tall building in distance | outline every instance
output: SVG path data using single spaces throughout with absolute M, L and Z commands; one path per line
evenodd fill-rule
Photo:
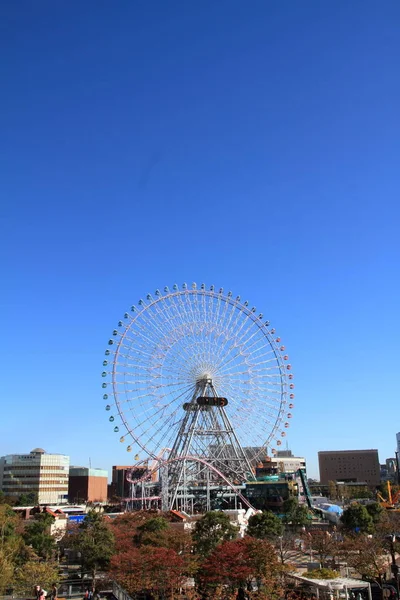
M 148 472 L 149 468 L 148 463 L 125 466 L 117 465 L 112 467 L 112 481 L 109 487 L 109 498 L 116 497 L 122 499 L 129 499 L 131 496 L 131 485 L 127 479 L 127 474 L 134 480 L 143 477 Z M 150 474 L 148 479 L 155 483 L 158 479 L 158 473 L 155 471 Z
M 296 472 L 300 469 L 306 470 L 306 459 L 303 457 L 298 457 L 294 456 L 291 450 L 282 450 L 277 452 L 275 456 L 275 460 L 277 464 L 278 471 L 283 473 L 287 473 Z
M 68 492 L 69 457 L 61 454 L 49 454 L 40 448 L 36 448 L 28 454 L 16 454 L 0 457 L 0 488 L 6 496 L 18 497 L 22 494 L 32 493 L 37 494 L 38 503 L 43 505 L 52 504 L 61 504 L 67 502 Z
M 108 472 L 102 469 L 70 466 L 69 473 L 68 498 L 70 503 L 91 502 L 107 502 L 107 496 Z
M 119 498 L 128 498 L 130 495 L 130 485 L 126 479 L 126 475 L 132 470 L 133 466 L 124 466 L 118 465 L 112 467 L 112 471 L 111 494 Z
M 320 478 L 321 484 L 328 484 L 329 481 L 349 483 L 365 483 L 370 486 L 377 486 L 380 482 L 380 467 L 377 449 L 368 449 L 365 450 L 318 451 Z
M 397 462 L 396 458 L 387 458 L 384 464 L 380 464 L 380 471 L 381 482 L 387 481 L 391 481 L 393 483 L 397 483 Z
M 397 441 L 396 447 L 397 445 L 396 449 L 398 458 L 399 461 L 400 459 L 400 433 L 399 431 L 396 435 L 396 443 Z

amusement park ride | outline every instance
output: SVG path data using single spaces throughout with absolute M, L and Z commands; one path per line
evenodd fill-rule
M 238 498 L 241 503 L 252 507 L 243 493 L 246 481 L 255 480 L 255 466 L 269 451 L 275 455 L 289 426 L 294 396 L 293 376 L 285 349 L 275 331 L 257 310 L 230 292 L 193 284 L 148 294 L 126 313 L 111 336 L 103 365 L 103 398 L 115 433 L 123 433 L 119 440 L 127 445 L 127 452 L 144 453 L 145 458 L 137 462 L 129 478 L 132 491 L 131 506 L 183 510 L 189 513 L 201 512 L 219 507 L 236 507 Z

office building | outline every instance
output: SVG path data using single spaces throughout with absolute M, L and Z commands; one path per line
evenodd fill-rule
M 256 465 L 255 469 L 256 473 L 256 477 L 259 477 L 271 475 L 295 473 L 300 469 L 306 470 L 306 459 L 303 457 L 299 457 L 293 456 L 292 450 L 283 450 L 278 452 L 272 457 L 267 456 Z
M 71 466 L 69 470 L 69 479 L 68 494 L 69 502 L 77 503 L 84 502 L 107 502 L 107 496 L 108 472 L 102 469 Z
M 127 478 L 128 474 L 133 479 L 139 479 L 148 471 L 148 467 L 146 463 L 145 465 L 117 466 L 112 466 L 112 482 L 110 487 L 111 495 L 119 498 L 128 499 L 131 495 L 131 485 Z M 157 480 L 157 472 L 154 472 L 151 477 L 150 480 L 154 482 Z
M 275 460 L 277 465 L 278 471 L 284 473 L 292 473 L 296 472 L 300 469 L 306 470 L 306 459 L 303 457 L 297 457 L 293 455 L 291 450 L 285 450 L 281 451 L 278 451 L 275 456 Z
M 328 484 L 329 481 L 349 483 L 364 483 L 369 486 L 377 486 L 380 482 L 380 467 L 377 449 L 368 449 L 366 450 L 319 451 L 318 456 L 319 460 L 320 480 L 321 484 Z
M 121 498 L 126 498 L 130 497 L 130 485 L 125 476 L 132 470 L 133 466 L 112 466 L 112 481 L 111 483 L 112 495 Z
M 154 483 L 158 481 L 158 471 L 155 469 L 156 463 L 149 467 L 147 460 L 146 463 L 132 465 L 130 466 L 112 466 L 112 482 L 109 487 L 110 491 L 110 497 L 112 496 L 125 499 L 129 499 L 131 495 L 131 485 L 128 479 L 128 475 L 130 479 L 136 480 L 141 478 L 149 472 L 148 478 L 146 480 Z
M 32 493 L 37 495 L 38 504 L 45 505 L 49 504 L 53 505 L 63 503 L 67 500 L 68 491 L 69 457 L 61 454 L 49 454 L 40 448 L 36 448 L 28 454 L 17 454 L 0 457 L 0 488 L 6 496 L 18 497 L 22 494 Z
M 391 458 L 387 458 L 384 464 L 380 464 L 380 473 L 382 482 L 389 481 L 393 483 L 397 483 L 398 476 L 397 469 L 397 461 L 395 457 Z

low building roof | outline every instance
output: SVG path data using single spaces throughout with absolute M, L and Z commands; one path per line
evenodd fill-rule
M 369 582 L 362 580 L 344 577 L 339 577 L 332 579 L 315 579 L 311 578 L 295 573 L 289 573 L 289 576 L 304 583 L 307 583 L 316 587 L 323 589 L 343 589 L 348 588 L 352 589 L 361 588 L 359 589 L 367 588 L 371 585 Z

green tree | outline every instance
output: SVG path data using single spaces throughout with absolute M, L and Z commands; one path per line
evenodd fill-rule
M 249 518 L 247 530 L 247 535 L 260 539 L 273 539 L 282 535 L 284 528 L 282 522 L 279 517 L 270 511 L 264 511 L 264 512 L 253 515 Z
M 50 529 L 55 520 L 53 516 L 48 513 L 40 513 L 35 515 L 34 519 L 27 524 L 23 536 L 25 543 L 29 546 L 31 546 L 37 555 L 48 560 L 53 554 L 56 547 L 56 542 L 54 538 L 50 533 Z
M 152 543 L 161 533 L 166 531 L 169 527 L 169 523 L 165 518 L 161 517 L 155 517 L 149 519 L 142 524 L 137 527 L 136 533 L 134 537 L 134 542 L 139 545 L 156 545 Z
M 16 506 L 36 506 L 38 503 L 38 494 L 35 492 L 28 492 L 26 493 L 22 493 L 19 497 Z
M 114 551 L 114 536 L 108 525 L 104 520 L 102 515 L 93 510 L 91 510 L 74 534 L 71 537 L 72 546 L 81 556 L 81 564 L 82 572 L 90 572 L 94 584 L 98 570 L 108 568 L 109 563 Z
M 336 500 L 338 496 L 338 492 L 336 483 L 333 481 L 328 481 L 328 497 L 332 500 Z
M 13 580 L 14 576 L 14 563 L 4 550 L 0 550 L 0 593 L 1 595 L 5 594 L 6 589 L 10 586 Z
M 15 592 L 28 597 L 31 597 L 34 586 L 39 582 L 43 589 L 50 591 L 52 583 L 56 583 L 58 580 L 58 568 L 57 563 L 50 561 L 43 562 L 36 558 L 37 559 L 30 560 L 20 568 L 17 570 L 14 582 L 15 584 Z
M 10 585 L 13 579 L 15 568 L 20 550 L 23 545 L 22 538 L 18 531 L 20 523 L 20 519 L 8 505 L 2 504 L 0 507 L 0 593 L 4 593 L 5 589 Z
M 206 556 L 212 552 L 218 544 L 222 542 L 232 540 L 237 537 L 238 529 L 232 525 L 228 517 L 225 513 L 218 511 L 212 511 L 205 514 L 200 520 L 196 522 L 193 534 L 193 539 L 195 543 L 195 547 L 198 554 Z
M 367 504 L 365 507 L 367 511 L 372 518 L 373 522 L 375 526 L 380 522 L 383 516 L 385 511 L 383 507 L 378 503 L 376 502 L 372 502 L 374 503 Z
M 289 523 L 295 526 L 299 527 L 304 526 L 308 523 L 309 519 L 309 513 L 308 509 L 305 505 L 299 504 L 296 497 L 293 496 L 284 501 L 283 508 L 284 517 L 283 519 L 284 523 Z
M 17 535 L 17 530 L 19 522 L 19 518 L 18 517 L 11 507 L 6 504 L 0 504 L 0 544 L 2 548 L 9 540 Z
M 27 545 L 21 532 L 23 529 L 21 518 L 6 504 L 0 504 L 0 594 L 5 592 L 8 587 L 13 587 L 36 569 L 38 564 L 40 564 L 38 555 L 34 552 L 33 548 Z M 34 575 L 31 583 L 27 584 L 30 594 L 32 591 L 32 587 L 36 582 Z M 21 593 L 26 593 L 22 590 L 28 591 L 26 586 L 21 584 Z M 33 523 L 31 523 L 27 526 L 24 536 L 30 528 Z M 54 571 L 51 576 L 54 578 Z
M 370 515 L 365 506 L 357 503 L 352 503 L 349 507 L 345 509 L 341 517 L 342 524 L 345 529 L 352 532 L 371 533 L 374 529 L 373 517 Z
M 0 490 L 0 505 L 4 505 L 5 504 L 9 506 L 15 506 L 17 502 L 17 500 L 16 498 L 11 496 L 7 496 L 4 492 Z

